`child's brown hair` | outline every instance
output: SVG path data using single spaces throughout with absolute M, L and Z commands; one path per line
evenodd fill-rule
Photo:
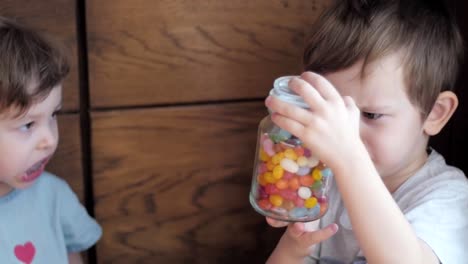
M 36 32 L 20 25 L 13 21 L 4 17 L 0 17 L 0 113 L 14 106 L 18 115 L 22 113 L 33 103 L 46 97 L 54 87 L 61 83 L 69 71 L 69 67 L 67 57 L 62 48 L 58 46 L 50 40 Z
M 402 54 L 407 93 L 411 102 L 419 108 L 423 117 L 427 116 L 440 92 L 454 89 L 458 71 L 463 56 L 463 41 L 457 25 L 443 1 L 428 0 L 345 0 L 336 2 L 318 19 L 306 44 L 303 61 L 305 70 L 317 72 L 322 74 L 338 71 L 349 67 L 362 60 L 364 64 L 361 77 L 365 76 L 365 68 L 367 64 L 386 55 L 397 52 Z

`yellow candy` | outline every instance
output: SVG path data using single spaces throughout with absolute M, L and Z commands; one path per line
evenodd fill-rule
M 284 152 L 284 157 L 285 157 L 289 159 L 296 161 L 298 157 L 296 153 L 293 149 L 286 149 Z
M 284 169 L 279 165 L 276 165 L 273 170 L 273 177 L 276 179 L 280 179 L 282 178 L 284 173 Z
M 322 174 L 320 170 L 321 169 L 315 168 L 312 173 L 312 176 L 315 181 L 320 181 L 322 178 Z
M 276 180 L 271 172 L 268 172 L 264 174 L 263 177 L 266 182 L 269 183 L 273 184 L 277 182 L 277 178 Z
M 314 197 L 313 197 L 306 199 L 304 202 L 304 206 L 307 208 L 312 208 L 316 206 L 317 204 L 317 199 Z
M 266 152 L 261 148 L 259 150 L 259 156 L 260 160 L 264 161 L 265 162 L 269 160 L 270 160 L 270 158 Z
M 283 198 L 279 195 L 271 195 L 269 198 L 271 204 L 277 207 L 281 206 L 283 202 Z
M 283 158 L 284 158 L 284 153 L 282 152 L 280 152 L 276 154 L 271 158 L 271 160 L 274 165 L 278 165 Z

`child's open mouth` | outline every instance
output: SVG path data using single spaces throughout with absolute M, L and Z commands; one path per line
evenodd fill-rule
M 38 162 L 29 168 L 21 178 L 22 181 L 25 182 L 31 182 L 38 178 L 41 175 L 45 168 L 45 166 L 49 160 L 49 157 L 46 158 Z

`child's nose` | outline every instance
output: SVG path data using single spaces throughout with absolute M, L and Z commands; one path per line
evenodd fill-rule
M 39 142 L 37 146 L 37 148 L 41 150 L 53 148 L 57 145 L 58 137 L 57 133 L 56 128 L 52 127 L 46 127 L 42 129 Z

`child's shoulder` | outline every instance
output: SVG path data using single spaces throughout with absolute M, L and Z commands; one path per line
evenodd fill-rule
M 67 182 L 66 181 L 51 173 L 46 171 L 45 170 L 37 180 L 36 183 L 39 187 L 47 186 L 50 187 L 59 187 L 68 186 Z
M 411 200 L 442 199 L 453 197 L 465 200 L 468 200 L 468 180 L 463 172 L 459 169 L 453 166 L 447 164 L 443 156 L 434 150 L 432 150 L 425 165 L 420 169 L 406 182 L 399 188 L 395 194 L 396 197 L 401 197 L 408 196 L 413 198 Z

